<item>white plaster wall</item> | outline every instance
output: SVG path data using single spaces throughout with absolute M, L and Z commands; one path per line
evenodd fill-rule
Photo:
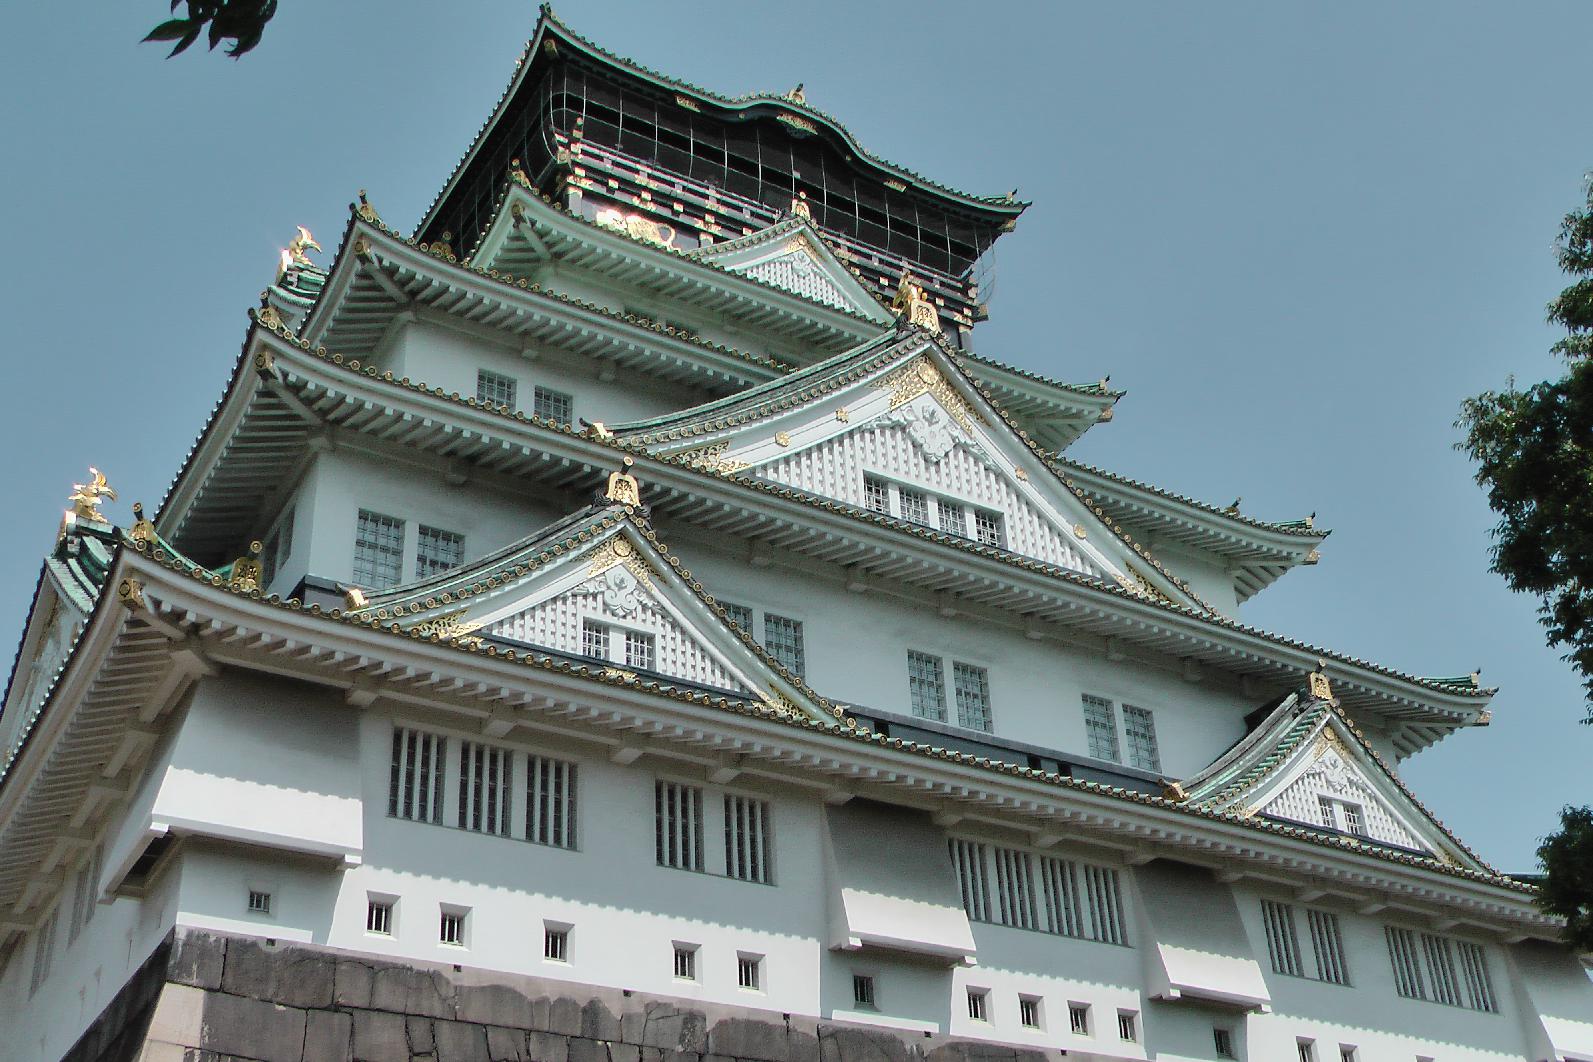
M 1209 604 L 1221 614 L 1232 617 L 1237 615 L 1240 608 L 1233 577 L 1220 557 L 1168 543 L 1148 543 L 1153 556 L 1182 579 Z

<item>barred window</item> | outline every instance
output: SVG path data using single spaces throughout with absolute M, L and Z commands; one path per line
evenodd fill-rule
M 550 961 L 565 963 L 569 962 L 569 932 L 568 928 L 546 924 L 544 934 L 544 958 Z
M 1223 1027 L 1213 1027 L 1213 1035 L 1214 1055 L 1220 1059 L 1235 1059 L 1235 1055 L 1232 1040 L 1231 1030 Z
M 966 913 L 970 919 L 1108 943 L 1126 945 L 1126 925 L 1122 905 L 1120 880 L 1116 870 L 1049 856 L 1034 857 L 1027 852 L 952 838 L 950 850 Z
M 723 799 L 725 821 L 724 826 L 725 861 L 727 877 L 769 885 L 772 881 L 770 862 L 770 811 L 766 801 L 726 794 Z
M 1273 970 L 1278 973 L 1297 977 L 1302 975 L 1298 939 L 1292 905 L 1263 900 L 1262 907 L 1268 950 Z
M 864 500 L 866 508 L 871 511 L 889 515 L 890 509 L 889 484 L 885 481 L 875 476 L 864 476 Z
M 1407 998 L 1425 999 L 1429 997 L 1423 977 L 1415 936 L 1411 930 L 1391 926 L 1384 929 L 1398 994 Z
M 441 824 L 444 786 L 444 763 L 447 739 L 441 736 L 403 728 L 394 728 L 390 777 L 389 815 L 398 818 Z
M 975 537 L 979 543 L 1002 548 L 1006 546 L 1003 517 L 1000 513 L 982 509 L 974 509 Z
M 1125 704 L 1123 708 L 1125 742 L 1131 767 L 1159 773 L 1161 769 L 1153 716 L 1149 710 Z
M 940 657 L 909 649 L 907 656 L 911 713 L 915 716 L 941 722 L 945 721 L 947 708 L 944 681 L 943 663 Z
M 756 991 L 760 989 L 761 981 L 761 957 L 742 954 L 738 954 L 738 987 Z
M 995 863 L 999 920 L 1001 924 L 1026 929 L 1036 929 L 1038 923 L 1032 880 L 1032 861 L 1028 852 L 996 847 L 993 851 Z
M 97 851 L 79 869 L 76 875 L 73 896 L 73 904 L 66 947 L 70 948 L 92 917 L 95 904 L 94 890 L 97 886 L 99 855 Z
M 588 619 L 583 621 L 581 654 L 584 656 L 600 660 L 607 660 L 609 653 L 609 629 L 604 625 Z
M 463 947 L 465 943 L 465 929 L 467 916 L 465 912 L 443 910 L 440 916 L 440 922 L 439 941 L 444 944 Z
M 1019 1010 L 1020 1024 L 1027 1028 L 1040 1029 L 1042 1025 L 1041 1013 L 1042 1001 L 1040 997 L 1028 996 L 1024 995 L 1019 997 Z
M 985 855 L 985 846 L 976 842 L 952 839 L 949 842 L 952 860 L 956 871 L 965 912 L 970 919 L 991 922 L 991 906 Z
M 511 754 L 509 750 L 461 740 L 459 760 L 458 826 L 469 830 L 507 836 L 509 832 L 511 781 Z
M 384 589 L 397 585 L 401 579 L 404 530 L 404 522 L 396 518 L 362 509 L 358 513 L 358 518 L 353 567 L 353 582 L 363 586 L 378 589 Z
M 1429 983 L 1434 1001 L 1453 1006 L 1460 1006 L 1459 991 L 1450 943 L 1448 939 L 1432 934 L 1422 933 L 1421 938 L 1422 950 L 1429 976 Z
M 764 613 L 764 647 L 771 656 L 795 676 L 802 677 L 805 673 L 805 659 L 803 633 L 803 626 L 800 621 L 772 614 Z
M 1268 949 L 1274 971 L 1288 976 L 1311 977 L 1324 983 L 1349 984 L 1339 923 L 1336 914 L 1315 909 L 1306 909 L 1306 927 L 1314 961 L 1310 968 L 1305 965 L 1294 905 L 1263 899 L 1261 904 Z
M 477 374 L 477 401 L 490 407 L 506 406 L 513 410 L 516 406 L 517 382 L 513 377 L 481 368 Z
M 967 536 L 966 516 L 964 507 L 959 503 L 938 499 L 937 504 L 938 511 L 937 515 L 939 529 L 945 532 L 963 537 Z
M 655 666 L 655 645 L 654 636 L 650 633 L 627 630 L 625 634 L 625 664 L 627 668 L 642 670 L 653 670 Z
M 699 787 L 658 780 L 655 785 L 655 854 L 658 865 L 699 872 L 704 870 L 703 845 L 703 792 Z
M 1347 985 L 1349 982 L 1338 918 L 1336 914 L 1310 908 L 1307 920 L 1314 953 L 1318 980 L 1328 983 Z
M 967 992 L 968 1006 L 968 1012 L 971 1020 L 983 1022 L 989 1021 L 988 990 L 982 989 L 969 988 Z
M 1120 882 L 1118 870 L 1085 864 L 1083 876 L 1090 915 L 1089 939 L 1120 945 L 1127 943 L 1122 907 Z
M 366 932 L 381 935 L 391 935 L 393 926 L 393 902 L 385 900 L 369 899 L 368 903 Z
M 925 526 L 930 526 L 929 498 L 927 494 L 903 487 L 898 489 L 902 518 L 910 522 Z
M 1468 942 L 1457 942 L 1456 946 L 1466 987 L 1466 1005 L 1475 1010 L 1494 1012 L 1498 1010 L 1497 1001 L 1488 971 L 1483 950 L 1479 945 Z
M 991 710 L 987 669 L 962 662 L 953 662 L 953 683 L 960 725 L 966 728 L 988 732 L 992 729 Z
M 249 890 L 247 896 L 247 904 L 246 908 L 249 913 L 256 914 L 271 915 L 272 899 L 271 893 L 260 890 Z
M 1089 1005 L 1080 1003 L 1069 1003 L 1069 1029 L 1072 1034 L 1080 1036 L 1089 1036 Z
M 541 386 L 535 386 L 533 394 L 533 412 L 536 417 L 558 424 L 567 426 L 573 423 L 573 400 L 572 395 Z
M 1127 1042 L 1137 1042 L 1138 1035 L 1137 1030 L 1137 1012 L 1118 1011 L 1118 1030 L 1120 1040 Z
M 461 534 L 420 524 L 418 531 L 415 575 L 419 578 L 426 578 L 459 567 L 464 561 L 464 538 Z
M 1113 701 L 1090 694 L 1083 694 L 1082 702 L 1090 755 L 1099 759 L 1121 762 L 1116 729 Z
M 697 946 L 676 943 L 674 947 L 674 978 L 681 980 L 695 981 L 697 977 Z
M 567 849 L 575 849 L 577 841 L 577 769 L 576 764 L 528 753 L 527 771 L 525 839 L 532 842 Z
M 854 1004 L 859 1007 L 870 1008 L 875 1007 L 875 998 L 874 977 L 867 975 L 853 974 Z
M 730 622 L 738 626 L 749 634 L 753 633 L 753 612 L 749 606 L 720 601 L 720 605 L 724 610 Z
M 29 992 L 31 998 L 49 977 L 53 960 L 54 942 L 59 909 L 52 911 L 40 924 L 35 936 L 33 961 Z

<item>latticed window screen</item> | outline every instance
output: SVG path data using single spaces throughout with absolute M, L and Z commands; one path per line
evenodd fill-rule
M 573 400 L 572 395 L 537 385 L 533 393 L 533 412 L 535 416 L 562 425 L 573 424 Z
M 872 511 L 884 514 L 890 514 L 890 492 L 888 483 L 880 478 L 872 476 L 865 476 L 864 483 L 864 500 L 866 508 Z
M 942 499 L 937 499 L 937 517 L 940 530 L 955 535 L 966 537 L 967 533 L 965 508 L 960 504 Z
M 464 561 L 464 538 L 461 534 L 420 524 L 418 531 L 415 575 L 419 578 L 425 578 L 459 567 Z
M 577 843 L 577 768 L 574 763 L 528 753 L 527 760 L 526 813 L 525 840 L 556 847 L 574 849 Z
M 954 661 L 952 670 L 954 691 L 960 725 L 967 728 L 989 732 L 992 728 L 991 711 L 987 668 Z
M 656 860 L 659 865 L 694 871 L 704 870 L 703 845 L 703 794 L 700 787 L 659 780 L 655 786 L 655 844 Z
M 625 667 L 642 670 L 653 670 L 655 666 L 655 645 L 654 636 L 650 633 L 627 630 L 625 634 Z
M 507 836 L 509 832 L 512 756 L 508 750 L 473 742 L 461 741 L 459 759 L 458 826 L 469 830 Z
M 601 660 L 609 659 L 609 627 L 591 620 L 584 620 L 582 628 L 582 639 L 581 652 L 583 656 Z
M 1359 836 L 1366 836 L 1366 830 L 1363 811 L 1361 805 L 1343 801 L 1341 808 L 1344 819 L 1344 828 L 1352 834 Z
M 927 494 L 906 488 L 899 488 L 898 492 L 901 506 L 901 516 L 910 522 L 926 526 L 930 525 L 930 517 L 929 498 Z
M 1081 696 L 1090 756 L 1115 762 L 1120 762 L 1120 755 L 1115 722 L 1113 701 L 1089 694 L 1085 694 Z
M 731 878 L 765 884 L 772 883 L 769 804 L 765 801 L 726 794 L 724 798 L 724 834 L 726 874 Z
M 803 626 L 800 621 L 768 613 L 764 614 L 764 646 L 768 653 L 794 675 L 801 677 L 805 674 L 805 656 L 803 636 Z
M 1125 704 L 1123 708 L 1124 733 L 1130 765 L 1136 768 L 1158 773 L 1161 769 L 1153 715 L 1149 710 Z
M 363 509 L 359 510 L 353 565 L 353 582 L 363 586 L 380 589 L 396 586 L 401 578 L 404 529 L 404 522 L 396 518 Z
M 390 780 L 389 815 L 393 817 L 440 824 L 442 820 L 442 807 L 444 787 L 444 762 L 446 754 L 447 739 L 441 736 L 404 728 L 394 728 Z
M 740 627 L 750 635 L 753 631 L 753 610 L 748 606 L 721 601 L 720 605 L 724 610 L 729 621 Z
M 517 382 L 513 377 L 483 369 L 477 372 L 477 402 L 493 407 L 506 406 L 512 409 L 516 407 L 517 393 Z
M 916 651 L 908 650 L 907 657 L 911 713 L 915 716 L 941 722 L 946 720 L 946 700 L 943 665 L 940 657 Z
M 975 537 L 981 544 L 1004 548 L 1006 544 L 1003 519 L 1000 513 L 976 508 L 974 512 L 974 521 Z

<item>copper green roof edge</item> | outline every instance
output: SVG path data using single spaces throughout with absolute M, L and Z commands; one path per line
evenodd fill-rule
M 417 237 L 433 219 L 437 211 L 504 112 L 525 71 L 535 59 L 535 50 L 549 30 L 555 30 L 564 41 L 587 52 L 590 57 L 653 82 L 660 88 L 691 94 L 703 101 L 732 110 L 741 110 L 760 105 L 776 105 L 806 118 L 821 120 L 861 159 L 886 172 L 918 185 L 922 190 L 941 197 L 961 201 L 965 207 L 996 212 L 1015 219 L 1031 204 L 1008 196 L 977 196 L 945 186 L 869 153 L 840 121 L 814 108 L 774 95 L 751 95 L 740 98 L 727 97 L 657 71 L 608 50 L 575 33 L 545 3 L 540 6 L 538 23 L 522 51 L 514 72 L 488 116 L 414 229 Z
M 617 686 L 778 723 L 998 773 L 1255 830 L 1353 854 L 1357 854 L 1528 895 L 1537 894 L 1537 888 L 1493 871 L 1476 871 L 1432 858 L 1348 843 L 1343 838 L 1327 836 L 1305 829 L 1241 816 L 1120 787 L 1080 779 L 950 749 L 887 736 L 860 727 L 850 718 L 837 722 L 788 713 L 737 697 L 710 695 L 664 683 L 608 673 L 604 669 L 572 664 L 543 654 L 500 652 L 495 647 L 479 648 L 457 638 L 423 637 L 417 632 L 312 604 L 307 606 L 300 600 L 209 582 L 216 589 L 329 621 L 370 628 L 396 637 L 423 640 L 458 651 L 559 672 L 607 686 Z M 140 542 L 127 545 L 140 554 L 150 553 Z M 728 624 L 749 642 L 751 637 L 726 618 Z M 0 788 L 8 781 L 9 770 L 0 777 Z M 153 559 L 171 569 L 173 561 Z
M 1094 476 L 1201 510 L 1210 514 L 1261 529 L 1305 538 L 1326 539 L 1332 531 L 1314 529 L 1308 520 L 1266 521 L 1235 511 L 1231 511 L 1201 500 L 1092 465 L 1059 456 L 1052 459 L 1058 464 L 1074 471 Z
M 683 458 L 655 453 L 621 438 L 603 440 L 592 434 L 516 411 L 506 411 L 420 384 L 398 380 L 375 369 L 303 342 L 284 327 L 265 329 L 305 353 L 364 378 L 430 396 L 514 422 L 683 469 L 707 479 L 733 482 L 745 487 L 904 532 L 1018 568 L 1048 575 L 1140 604 L 1144 604 L 1239 633 L 1435 691 L 1485 699 L 1497 694 L 1497 688 L 1447 686 L 1426 678 L 1406 674 L 1386 666 L 1241 623 L 1218 613 L 1208 613 L 1167 601 L 1149 598 L 1036 560 L 997 550 L 931 529 L 902 524 L 856 508 L 760 480 L 726 476 L 696 468 Z M 255 327 L 263 327 L 253 312 L 249 312 Z

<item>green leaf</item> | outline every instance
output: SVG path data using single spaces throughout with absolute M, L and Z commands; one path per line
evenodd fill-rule
M 173 19 L 162 23 L 154 28 L 142 41 L 146 42 L 155 41 L 174 40 L 182 37 L 190 31 L 190 19 Z

